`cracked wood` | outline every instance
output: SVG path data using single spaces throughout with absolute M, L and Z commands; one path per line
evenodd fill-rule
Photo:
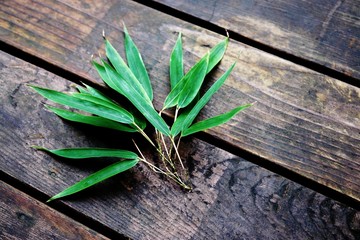
M 359 114 L 360 98 L 360 90 L 336 80 L 247 46 L 232 41 L 224 59 L 208 81 L 212 81 L 228 68 L 233 61 L 237 61 L 237 66 L 228 81 L 204 110 L 200 118 L 213 116 L 241 104 L 257 101 L 256 105 L 240 114 L 233 121 L 206 133 L 234 148 L 234 153 L 247 152 L 266 161 L 283 167 L 293 172 L 360 201 L 360 178 L 359 174 L 360 142 L 360 118 Z M 0 22 L 1 40 L 24 51 L 43 59 L 57 66 L 94 82 L 100 81 L 88 61 L 92 54 L 102 51 L 101 33 L 104 29 L 117 48 L 122 45 L 122 20 L 126 21 L 129 30 L 143 54 L 145 62 L 155 86 L 156 106 L 159 108 L 169 89 L 167 63 L 178 31 L 183 32 L 186 67 L 193 63 L 222 37 L 200 28 L 130 1 L 103 1 L 98 5 L 89 0 L 76 3 L 72 1 L 36 1 L 17 0 L 2 2 L 2 13 L 4 21 Z

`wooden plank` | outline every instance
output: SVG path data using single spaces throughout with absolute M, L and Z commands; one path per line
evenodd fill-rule
M 360 212 L 344 205 L 222 150 L 196 139 L 185 141 L 181 151 L 189 169 L 194 188 L 193 192 L 183 192 L 176 186 L 141 165 L 130 171 L 113 178 L 75 196 L 67 198 L 64 204 L 92 219 L 124 235 L 134 239 L 232 239 L 245 238 L 266 239 L 286 239 L 290 235 L 294 239 L 356 239 L 360 233 L 359 223 Z M 71 82 L 9 55 L 1 53 L 0 96 L 0 127 L 0 174 L 6 174 L 39 191 L 50 196 L 60 191 L 94 171 L 109 164 L 111 160 L 72 161 L 56 158 L 30 148 L 31 145 L 42 145 L 50 148 L 63 147 L 82 147 L 89 146 L 126 148 L 125 144 L 128 140 L 123 134 L 83 127 L 63 121 L 43 108 L 46 101 L 25 85 L 30 84 L 50 86 L 60 90 L 71 89 Z M 19 205 L 26 205 L 25 201 Z
M 360 79 L 360 67 L 359 63 L 360 53 L 360 1 L 331 0 L 313 1 L 285 1 L 281 0 L 269 1 L 248 1 L 224 0 L 220 1 L 162 0 L 154 0 L 157 2 L 198 18 L 204 21 L 229 30 L 240 35 L 276 49 L 319 64 L 343 73 L 354 78 Z
M 108 239 L 103 236 L 91 230 L 77 222 L 62 214 L 53 210 L 53 209 L 10 186 L 1 181 L 0 182 L 0 212 L 1 216 L 0 221 L 0 239 L 64 239 L 68 240 L 73 239 Z
M 200 118 L 213 116 L 230 109 L 240 104 L 257 101 L 256 105 L 238 116 L 231 122 L 208 132 L 214 137 L 232 146 L 236 154 L 244 150 L 260 158 L 278 165 L 360 201 L 360 177 L 359 173 L 360 145 L 360 90 L 356 88 L 258 50 L 235 42 L 231 42 L 225 58 L 209 81 L 213 81 L 236 60 L 237 66 L 231 77 L 205 109 Z M 155 104 L 159 109 L 168 91 L 168 72 L 167 67 L 168 59 L 178 31 L 183 32 L 186 63 L 187 67 L 208 51 L 209 47 L 214 45 L 223 37 L 129 1 L 103 1 L 97 9 L 88 0 L 79 5 L 73 5 L 72 1 L 65 2 L 49 1 L 42 3 L 35 1 L 17 0 L 2 2 L 1 40 L 6 43 L 36 56 L 77 75 L 95 82 L 99 79 L 88 61 L 92 54 L 102 50 L 101 34 L 104 29 L 116 46 L 122 45 L 122 24 L 119 16 L 126 22 L 130 32 L 141 50 L 155 87 Z

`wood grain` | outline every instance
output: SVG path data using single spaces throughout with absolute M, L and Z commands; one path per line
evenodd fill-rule
M 164 0 L 155 0 L 155 1 L 226 29 L 271 47 L 307 60 L 312 61 L 341 72 L 349 76 L 360 79 L 360 67 L 359 63 L 360 53 L 360 1 L 329 0 L 315 1 L 285 1 L 281 0 L 263 1 L 250 1 L 224 0 L 220 1 Z
M 258 50 L 235 42 L 231 42 L 225 57 L 217 69 L 207 81 L 212 82 L 236 60 L 237 65 L 231 77 L 204 110 L 200 118 L 210 117 L 229 110 L 237 105 L 256 101 L 255 106 L 240 114 L 231 122 L 208 132 L 214 137 L 232 146 L 236 154 L 244 150 L 255 156 L 285 168 L 360 201 L 360 163 L 360 90 L 356 88 Z M 103 29 L 118 49 L 122 44 L 122 20 L 126 21 L 129 30 L 142 53 L 153 82 L 156 98 L 155 105 L 160 108 L 168 89 L 168 59 L 178 31 L 183 33 L 185 56 L 187 68 L 219 41 L 222 37 L 190 24 L 132 2 L 105 0 L 97 7 L 90 0 L 75 5 L 70 1 L 48 1 L 44 3 L 35 1 L 17 0 L 15 1 L 3 1 L 1 11 L 4 21 L 0 22 L 1 40 L 77 75 L 95 82 L 100 82 L 98 77 L 88 62 L 92 54 L 103 51 L 101 37 Z
M 39 202 L 25 194 L 8 185 L 1 181 L 0 182 L 0 212 L 1 216 L 0 221 L 0 239 L 62 239 L 66 240 L 75 239 L 108 239 L 103 236 L 91 230 L 69 218 L 55 211 L 44 204 Z
M 176 186 L 150 171 L 143 165 L 99 184 L 84 192 L 67 198 L 64 204 L 123 235 L 135 239 L 290 239 L 335 239 L 357 239 L 360 235 L 360 212 L 346 206 L 240 158 L 204 142 L 194 139 L 186 139 L 180 150 L 189 170 L 194 190 L 190 192 L 183 192 Z M 61 90 L 69 90 L 73 88 L 71 83 L 55 75 L 1 52 L 0 97 L 1 106 L 0 111 L 0 173 L 9 175 L 27 185 L 50 196 L 56 193 L 93 172 L 111 163 L 111 159 L 69 161 L 51 156 L 31 148 L 32 145 L 41 145 L 49 148 L 97 146 L 127 148 L 128 139 L 122 134 L 74 124 L 64 121 L 45 109 L 44 104 L 50 104 L 29 88 L 27 84 L 43 85 Z M 145 144 L 143 148 L 148 154 L 148 159 L 154 159 Z M 18 205 L 30 204 L 25 201 Z

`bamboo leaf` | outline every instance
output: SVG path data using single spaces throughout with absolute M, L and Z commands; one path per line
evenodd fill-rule
M 88 93 L 95 97 L 108 102 L 111 104 L 115 104 L 116 106 L 121 108 L 121 106 L 120 106 L 111 99 L 105 95 L 100 91 L 88 85 L 84 84 L 85 85 L 87 89 L 81 90 L 82 93 Z M 140 113 L 134 108 L 126 110 L 135 118 L 135 121 L 136 125 L 142 129 L 146 129 L 146 121 Z M 111 128 L 122 131 L 133 132 L 138 131 L 133 128 L 129 128 L 131 127 L 118 123 L 114 123 L 117 125 L 112 124 L 110 124 L 115 122 L 109 121 L 109 128 Z M 95 115 L 93 118 L 96 119 Z M 117 128 L 112 128 L 115 127 Z
M 102 80 L 111 88 L 116 91 L 122 95 L 124 95 L 123 94 L 118 86 L 118 84 L 114 83 L 108 76 L 104 66 L 100 64 L 95 61 L 92 61 L 93 66 L 94 66 Z
M 208 64 L 209 56 L 208 54 L 196 63 L 189 71 L 176 85 L 170 92 L 165 100 L 163 109 L 165 109 L 181 104 L 182 107 L 184 107 L 191 102 L 198 92 L 206 74 Z M 189 98 L 185 97 L 189 96 Z
M 137 164 L 139 160 L 137 159 L 131 159 L 133 160 L 128 160 L 120 161 L 111 165 L 92 174 L 82 180 L 78 182 L 61 192 L 57 194 L 48 200 L 47 202 L 60 198 L 71 195 L 78 192 L 90 187 L 98 183 L 111 177 L 127 170 L 133 167 Z
M 104 100 L 100 98 L 94 96 L 88 93 L 71 93 L 71 96 L 82 100 L 87 101 L 101 105 L 112 109 L 122 111 L 126 111 L 126 110 L 113 102 L 112 101 Z
M 145 100 L 143 96 L 137 91 L 134 91 L 134 86 L 123 80 L 121 76 L 110 66 L 105 64 L 104 66 L 108 75 L 109 79 L 116 79 L 123 83 L 119 86 L 124 95 L 139 111 L 154 127 L 167 136 L 169 136 L 170 132 L 169 128 L 163 119 L 159 115 L 156 111 L 153 106 L 149 101 Z
M 245 104 L 247 105 L 240 106 L 226 113 L 207 119 L 194 124 L 188 128 L 183 131 L 181 135 L 183 136 L 187 136 L 193 134 L 197 132 L 206 130 L 210 128 L 215 127 L 222 124 L 227 122 L 239 112 L 253 105 L 251 104 Z
M 98 148 L 71 148 L 55 149 L 51 150 L 43 147 L 37 146 L 31 146 L 35 149 L 45 151 L 55 155 L 58 156 L 66 158 L 75 159 L 93 158 L 106 157 L 115 157 L 125 159 L 137 159 L 138 157 L 136 153 L 130 151 L 118 149 Z
M 153 100 L 153 92 L 149 76 L 146 69 L 140 53 L 137 47 L 131 38 L 124 24 L 125 42 L 125 51 L 127 60 L 129 67 L 135 76 L 143 87 L 151 101 Z
M 233 69 L 235 65 L 235 63 L 219 78 L 197 102 L 191 110 L 187 110 L 180 115 L 179 116 L 174 123 L 171 129 L 171 132 L 172 136 L 176 136 L 178 134 L 183 130 L 189 127 L 200 111 L 208 102 L 210 100 L 214 93 L 216 93 L 223 84 L 230 74 Z
M 126 64 L 120 55 L 107 39 L 105 37 L 105 45 L 106 55 L 109 60 L 118 74 L 122 77 L 120 78 L 125 81 L 130 85 L 134 86 L 135 87 L 131 90 L 138 92 L 146 101 L 151 102 L 152 102 L 144 88 L 128 66 Z M 117 79 L 112 79 L 113 83 Z
M 124 124 L 110 120 L 97 116 L 89 116 L 77 113 L 63 109 L 47 106 L 47 108 L 59 116 L 67 120 L 91 125 L 99 127 L 101 127 L 127 132 L 137 132 L 137 129 L 133 128 L 129 125 Z M 141 126 L 142 130 L 145 126 Z
M 182 78 L 184 76 L 183 63 L 183 53 L 182 46 L 181 33 L 179 33 L 177 40 L 171 54 L 170 61 L 170 79 L 171 89 L 173 89 L 176 85 Z
M 208 73 L 218 64 L 223 57 L 227 47 L 228 46 L 229 38 L 226 38 L 223 40 L 215 46 L 210 50 L 209 62 L 207 72 Z
M 115 82 L 112 81 L 112 79 L 110 79 L 106 71 L 104 66 L 94 61 L 93 60 L 93 64 L 97 70 L 100 76 L 107 85 L 122 95 L 124 95 L 124 94 L 121 89 L 122 88 L 121 83 L 119 79 L 115 79 Z M 146 121 L 141 117 L 137 116 L 135 119 L 136 124 L 142 129 L 145 129 L 146 125 Z M 104 65 L 108 66 L 106 67 L 112 68 L 110 65 L 104 62 Z M 135 116 L 138 114 L 132 113 L 134 117 Z
M 89 93 L 88 90 L 78 85 L 76 87 L 79 93 Z
M 33 86 L 31 86 L 34 90 L 44 97 L 54 102 L 71 107 L 91 113 L 108 119 L 127 124 L 133 123 L 134 119 L 132 115 L 125 110 L 110 108 L 101 104 L 85 100 L 63 93 L 54 90 Z
M 95 97 L 96 97 L 105 101 L 107 101 L 111 103 L 113 103 L 115 102 L 100 91 L 88 85 L 84 84 L 85 85 L 88 92 L 90 94 Z
M 184 87 L 179 96 L 178 102 L 178 106 L 179 108 L 183 108 L 189 105 L 196 96 L 198 93 L 200 89 L 206 75 L 206 71 L 208 67 L 209 59 L 209 55 L 207 55 L 207 57 L 203 63 L 199 66 L 199 70 L 198 70 L 195 75 L 195 71 Z

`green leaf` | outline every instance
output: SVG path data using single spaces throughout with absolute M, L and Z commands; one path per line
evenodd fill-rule
M 183 63 L 183 53 L 182 46 L 181 33 L 179 33 L 177 40 L 171 54 L 170 61 L 170 79 L 171 89 L 173 89 L 176 85 L 182 78 L 184 76 Z
M 130 151 L 118 149 L 98 148 L 72 148 L 54 149 L 52 150 L 38 146 L 31 146 L 35 149 L 45 151 L 58 156 L 66 158 L 75 159 L 93 158 L 104 157 L 115 157 L 125 159 L 137 159 L 138 157 L 136 153 Z
M 251 104 L 245 104 L 247 105 L 240 106 L 226 113 L 207 119 L 194 124 L 182 132 L 182 136 L 187 136 L 195 133 L 201 131 L 220 125 L 227 122 L 239 112 L 253 105 Z
M 224 40 L 219 43 L 210 50 L 209 62 L 207 72 L 208 73 L 218 64 L 223 57 L 227 47 L 229 40 L 230 39 L 226 38 Z
M 118 86 L 119 83 L 117 84 L 110 79 L 109 78 L 106 71 L 104 66 L 100 64 L 95 61 L 92 61 L 93 66 L 94 66 L 102 80 L 111 88 L 116 91 L 122 95 L 124 95 L 121 91 L 121 90 Z
M 108 119 L 127 124 L 133 123 L 134 119 L 132 115 L 125 110 L 110 108 L 101 104 L 85 100 L 63 93 L 53 90 L 39 87 L 35 86 L 30 86 L 37 92 L 44 97 L 54 102 L 71 107 L 91 113 Z
M 171 129 L 171 132 L 172 136 L 176 136 L 178 134 L 183 130 L 189 127 L 200 111 L 207 103 L 210 100 L 214 93 L 218 91 L 218 90 L 223 84 L 227 78 L 229 76 L 235 65 L 235 63 L 219 78 L 197 102 L 194 107 L 190 110 L 187 110 L 180 115 L 179 116 L 174 123 Z
M 179 96 L 178 101 L 178 106 L 179 108 L 183 108 L 189 105 L 196 96 L 198 93 L 200 89 L 206 75 L 206 71 L 208 67 L 209 59 L 209 55 L 207 55 L 207 57 L 203 64 L 199 65 L 199 70 L 195 75 L 195 71 L 193 74 L 189 79 L 187 83 L 184 87 Z
M 133 86 L 132 91 L 139 93 L 145 100 L 151 103 L 152 102 L 144 88 L 140 83 L 131 70 L 126 64 L 120 55 L 107 39 L 105 37 L 105 45 L 106 55 L 109 60 L 118 74 L 122 77 L 120 78 L 129 84 Z M 113 83 L 117 79 L 112 79 Z
M 100 91 L 88 85 L 84 84 L 85 85 L 88 92 L 90 94 L 95 97 L 96 97 L 105 101 L 107 101 L 111 103 L 115 103 L 114 102 L 111 98 L 108 97 Z
M 80 92 L 90 94 L 95 97 L 108 102 L 111 104 L 115 104 L 117 108 L 118 107 L 123 108 L 120 106 L 111 99 L 98 90 L 85 84 L 83 85 L 85 85 L 87 89 L 85 89 Z M 142 129 L 145 129 L 146 125 L 146 121 L 140 113 L 135 108 L 126 110 L 135 118 L 135 121 L 136 125 Z M 110 124 L 115 122 L 109 121 L 109 127 L 107 128 L 111 128 L 122 131 L 133 132 L 138 131 L 133 128 L 128 127 L 130 126 L 123 125 L 119 123 L 114 123 L 117 125 L 112 124 Z M 95 115 L 93 118 L 96 119 Z M 115 127 L 117 128 L 112 128 Z
M 122 111 L 126 111 L 126 110 L 113 102 L 96 97 L 88 93 L 71 93 L 71 96 L 82 100 L 87 101 L 101 105 L 112 109 Z
M 127 132 L 137 132 L 137 129 L 131 127 L 131 125 L 126 125 L 121 123 L 106 119 L 102 117 L 96 116 L 89 116 L 77 113 L 63 109 L 47 106 L 47 108 L 59 116 L 67 120 L 91 125 L 101 127 Z
M 47 202 L 76 193 L 94 185 L 98 183 L 115 175 L 125 171 L 135 166 L 139 161 L 138 159 L 133 159 L 131 160 L 126 160 L 117 162 L 111 165 L 92 174 L 82 180 L 78 182 L 61 192 L 57 194 L 48 200 Z
M 156 111 L 153 106 L 149 101 L 145 100 L 143 96 L 137 91 L 132 88 L 137 87 L 123 80 L 121 76 L 109 65 L 104 64 L 104 66 L 108 75 L 109 79 L 116 79 L 120 82 L 121 80 L 121 86 L 119 83 L 119 86 L 124 95 L 139 111 L 154 127 L 167 136 L 169 136 L 170 132 L 169 128 L 166 123 L 159 115 Z
M 199 90 L 206 74 L 209 58 L 209 54 L 208 54 L 194 65 L 184 77 L 176 84 L 175 88 L 171 90 L 171 91 L 165 100 L 163 110 L 177 105 L 180 107 L 184 107 L 188 105 L 194 98 Z
M 151 101 L 153 100 L 153 93 L 151 83 L 146 69 L 140 53 L 137 47 L 131 38 L 124 24 L 125 42 L 125 51 L 127 60 L 129 67 L 135 76 L 143 87 Z
M 88 90 L 78 85 L 76 87 L 79 93 L 89 93 Z

